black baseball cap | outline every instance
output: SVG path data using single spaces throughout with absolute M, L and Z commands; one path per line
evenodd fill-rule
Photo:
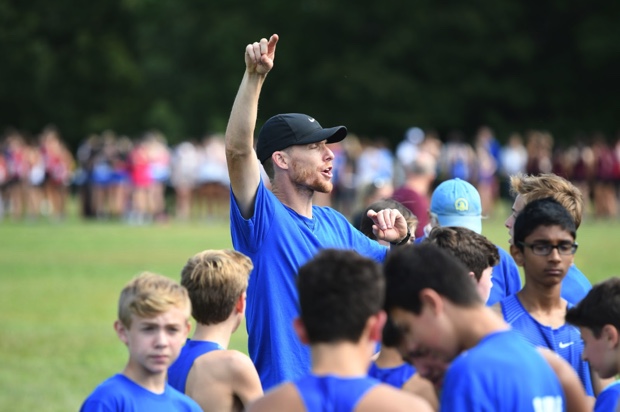
M 328 128 L 324 128 L 312 117 L 304 114 L 295 113 L 279 114 L 272 117 L 264 124 L 259 133 L 256 151 L 261 164 L 276 151 L 282 150 L 293 145 L 301 145 L 319 142 L 325 140 L 329 143 L 334 143 L 343 140 L 347 134 L 347 129 L 343 126 L 339 126 Z

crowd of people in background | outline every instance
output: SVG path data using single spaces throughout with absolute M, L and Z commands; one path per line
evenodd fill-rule
M 7 129 L 0 141 L 0 218 L 15 220 L 45 218 L 61 220 L 67 215 L 68 197 L 74 194 L 79 200 L 79 212 L 82 218 L 125 221 L 130 224 L 143 224 L 173 219 L 181 221 L 217 219 L 228 216 L 229 198 L 229 182 L 222 134 L 207 134 L 202 139 L 188 140 L 172 146 L 159 131 L 149 131 L 135 139 L 109 131 L 89 136 L 72 152 L 55 126 L 47 126 L 35 137 L 15 129 Z M 620 139 L 613 139 L 601 133 L 580 136 L 571 143 L 557 142 L 550 133 L 539 130 L 515 133 L 501 140 L 489 126 L 481 126 L 473 137 L 456 130 L 441 137 L 437 132 L 413 127 L 405 132 L 403 140 L 392 149 L 386 139 L 365 137 L 351 133 L 346 140 L 334 144 L 334 191 L 329 195 L 317 194 L 316 204 L 332 206 L 354 221 L 368 205 L 379 199 L 392 196 L 408 179 L 408 167 L 414 159 L 423 162 L 431 177 L 427 193 L 444 180 L 458 178 L 471 182 L 480 192 L 484 214 L 491 217 L 496 200 L 508 197 L 508 177 L 521 172 L 527 174 L 554 173 L 569 180 L 581 190 L 586 200 L 586 215 L 598 218 L 617 218 L 620 192 Z

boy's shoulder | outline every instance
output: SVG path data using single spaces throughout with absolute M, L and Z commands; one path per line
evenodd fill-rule
M 195 360 L 193 369 L 197 372 L 202 371 L 212 376 L 216 375 L 220 378 L 230 377 L 233 380 L 247 372 L 247 370 L 255 371 L 255 366 L 249 357 L 240 351 L 228 349 L 222 349 L 209 352 L 202 355 Z

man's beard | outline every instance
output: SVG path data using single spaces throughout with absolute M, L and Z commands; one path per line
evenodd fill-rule
M 305 169 L 300 168 L 296 162 L 293 166 L 293 179 L 297 186 L 304 189 L 315 192 L 326 193 L 331 193 L 333 187 L 333 183 L 329 180 L 325 180 L 320 176 L 316 177 L 316 171 L 312 171 Z

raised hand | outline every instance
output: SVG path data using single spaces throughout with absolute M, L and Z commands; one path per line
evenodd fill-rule
M 275 56 L 276 45 L 279 39 L 278 34 L 273 34 L 269 40 L 262 38 L 259 42 L 255 42 L 246 46 L 245 59 L 247 69 L 250 74 L 254 73 L 264 75 L 268 73 L 273 68 Z

